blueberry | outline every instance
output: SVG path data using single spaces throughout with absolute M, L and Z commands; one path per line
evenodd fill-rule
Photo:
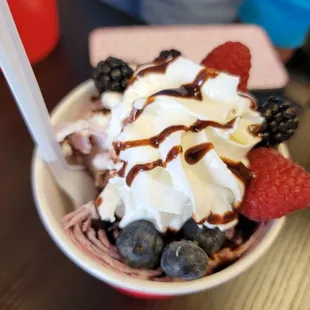
M 206 253 L 199 247 L 192 242 L 186 241 L 176 241 L 178 242 L 173 242 L 167 245 L 164 250 L 161 259 L 161 266 L 166 275 L 172 278 L 180 278 L 184 280 L 192 280 L 197 279 L 201 277 L 206 273 L 208 265 L 208 257 Z
M 132 223 L 128 225 L 122 230 L 117 238 L 116 242 L 116 246 L 121 257 L 124 262 L 129 266 L 133 268 L 146 268 L 150 269 L 155 268 L 159 265 L 160 257 L 164 247 L 164 242 L 162 238 L 158 232 L 155 228 L 152 223 L 144 220 L 139 220 Z
M 213 229 L 210 229 L 206 227 L 200 228 L 191 217 L 184 225 L 182 229 L 182 234 L 184 239 L 198 242 L 198 244 L 207 254 L 211 254 L 219 250 L 223 244 L 225 240 L 225 234 L 217 228 Z

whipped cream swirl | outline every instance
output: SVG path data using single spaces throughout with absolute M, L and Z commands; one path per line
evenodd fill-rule
M 103 94 L 103 102 L 111 108 L 111 117 L 107 131 L 107 146 L 116 150 L 115 163 L 107 166 L 112 176 L 96 202 L 101 220 L 115 221 L 115 214 L 121 217 L 120 228 L 136 220 L 143 219 L 151 221 L 161 233 L 168 229 L 179 230 L 187 219 L 193 217 L 196 222 L 211 227 L 219 227 L 222 231 L 237 224 L 237 208 L 241 203 L 244 195 L 246 184 L 251 176 L 246 166 L 246 158 L 248 151 L 261 140 L 254 129 L 259 127 L 264 119 L 255 111 L 251 98 L 237 93 L 238 77 L 208 69 L 182 57 L 178 57 L 159 63 L 147 64 L 138 68 L 119 103 L 115 103 L 115 96 L 111 93 L 111 104 L 109 99 L 110 93 Z

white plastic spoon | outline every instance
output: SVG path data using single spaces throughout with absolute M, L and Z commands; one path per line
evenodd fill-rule
M 0 66 L 6 78 L 24 119 L 33 138 L 50 169 L 56 179 L 58 184 L 67 194 L 74 204 L 76 208 L 95 198 L 96 193 L 93 180 L 86 170 L 79 167 L 74 167 L 67 164 L 60 147 L 56 139 L 51 125 L 48 111 L 45 104 L 44 100 L 19 36 L 6 0 L 0 0 Z

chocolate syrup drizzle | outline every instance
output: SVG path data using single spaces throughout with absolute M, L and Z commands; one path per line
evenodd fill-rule
M 144 171 L 149 171 L 158 167 L 162 167 L 165 168 L 169 162 L 170 162 L 183 152 L 182 146 L 178 145 L 173 147 L 168 153 L 165 161 L 159 159 L 155 161 L 148 163 L 142 164 L 138 164 L 132 167 L 128 173 L 126 179 L 126 184 L 130 187 L 135 178 L 139 172 Z M 239 162 L 234 162 L 226 158 L 222 157 L 222 160 L 236 177 L 247 186 L 248 184 L 254 176 L 253 171 L 246 167 L 243 163 Z M 189 165 L 193 165 L 200 161 L 205 155 L 209 151 L 214 148 L 213 143 L 207 142 L 209 143 L 203 143 L 192 147 L 187 150 L 184 155 L 186 161 Z M 120 177 L 124 177 L 126 167 L 128 163 L 124 162 L 123 167 L 119 170 L 118 174 Z M 235 215 L 231 214 L 226 214 L 227 222 L 230 222 L 232 217 Z M 209 223 L 213 223 L 211 217 L 210 219 L 204 219 L 203 222 L 207 220 Z M 219 224 L 218 220 L 213 220 L 218 224 Z
M 179 87 L 180 88 L 171 89 L 167 89 L 160 91 L 153 95 L 154 96 L 164 95 L 167 96 L 192 99 L 202 101 L 202 97 L 201 88 L 206 81 L 210 78 L 215 78 L 218 74 L 218 72 L 212 69 L 204 68 L 197 75 L 192 83 L 184 84 Z
M 172 58 L 167 61 L 167 60 L 162 61 L 160 58 L 159 61 L 155 61 L 155 65 L 153 66 L 147 67 L 139 71 L 137 74 L 132 76 L 128 83 L 128 85 L 130 85 L 134 83 L 137 79 L 137 78 L 142 77 L 149 74 L 164 74 L 166 71 L 169 65 L 170 64 L 178 58 L 178 56 L 173 58 Z
M 257 104 L 253 97 L 250 96 L 246 94 L 238 92 L 238 95 L 241 97 L 249 99 L 251 103 L 250 106 L 250 107 L 252 110 L 256 110 L 257 108 Z
M 192 83 L 184 84 L 178 88 L 172 89 L 166 89 L 158 92 L 148 97 L 142 109 L 133 108 L 130 114 L 123 122 L 123 128 L 137 120 L 147 106 L 154 102 L 157 96 L 163 95 L 168 96 L 181 98 L 185 98 L 194 99 L 200 101 L 202 100 L 201 88 L 204 83 L 210 78 L 215 78 L 219 73 L 212 69 L 204 68 L 197 75 Z M 152 73 L 154 69 L 152 70 L 150 69 L 158 67 L 150 67 L 140 71 L 137 76 L 145 70 L 149 70 L 142 74 L 144 75 L 147 73 Z M 165 63 L 167 66 L 170 63 Z
M 196 223 L 201 225 L 207 222 L 214 225 L 221 225 L 229 223 L 234 220 L 238 218 L 238 214 L 237 210 L 233 209 L 233 210 L 228 211 L 222 215 L 212 213 L 212 212 L 206 217 L 199 221 L 196 219 L 195 218 L 195 214 L 192 214 L 192 216 Z
M 121 142 L 119 141 L 114 144 L 115 149 L 118 154 L 122 151 L 133 147 L 146 146 L 150 146 L 154 148 L 159 148 L 160 144 L 168 137 L 172 134 L 178 131 L 184 131 L 199 132 L 207 128 L 207 127 L 211 127 L 223 129 L 231 129 L 234 125 L 237 118 L 235 118 L 224 124 L 222 124 L 212 121 L 204 120 L 198 120 L 193 124 L 189 127 L 185 125 L 173 125 L 168 127 L 158 134 L 152 137 L 144 139 Z
M 247 128 L 247 129 L 250 133 L 250 134 L 254 136 L 258 136 L 261 132 L 261 125 L 257 124 L 251 124 L 253 125 L 249 125 Z
M 118 174 L 118 176 L 123 178 L 125 175 L 125 171 L 128 163 L 124 161 L 123 160 L 123 165 L 121 169 L 119 170 L 117 174 Z
M 98 196 L 100 197 L 97 197 L 96 201 L 95 199 L 95 207 L 97 208 L 101 206 L 99 205 L 101 205 L 103 201 L 102 197 Z
M 193 165 L 200 161 L 206 154 L 209 151 L 214 148 L 214 145 L 210 142 L 206 142 L 208 143 L 204 143 L 196 145 L 186 150 L 185 154 L 184 155 L 185 160 L 189 165 Z
M 213 69 L 203 68 L 197 75 L 192 83 L 184 84 L 178 88 L 162 90 L 148 97 L 142 109 L 133 108 L 129 116 L 123 122 L 123 128 L 137 120 L 141 115 L 146 107 L 154 102 L 157 96 L 165 95 L 173 97 L 193 99 L 198 101 L 202 100 L 201 86 L 210 78 L 215 78 L 219 73 Z M 160 144 L 170 135 L 178 131 L 186 131 L 199 132 L 209 127 L 224 129 L 228 129 L 233 128 L 237 117 L 224 124 L 221 124 L 213 121 L 205 120 L 198 120 L 190 126 L 180 125 L 175 125 L 168 127 L 158 134 L 149 138 L 122 142 L 118 141 L 113 144 L 116 154 L 119 155 L 121 151 L 134 147 L 143 146 L 150 146 L 154 148 L 159 148 Z M 179 154 L 183 152 L 181 145 L 172 148 L 168 153 L 165 162 L 161 159 L 148 163 L 135 165 L 131 168 L 126 177 L 126 184 L 130 187 L 137 174 L 142 171 L 149 171 L 158 167 L 166 167 L 167 163 L 176 158 Z M 214 148 L 213 144 L 209 142 L 190 147 L 185 153 L 185 159 L 188 164 L 193 165 L 203 158 L 207 152 Z M 242 164 L 233 162 L 225 158 L 222 158 L 230 170 L 243 182 L 247 184 L 253 176 L 252 171 Z M 155 65 L 141 70 L 129 80 L 129 85 L 133 83 L 138 77 L 142 77 L 148 74 L 157 73 L 165 73 L 169 64 L 177 58 L 173 58 L 164 62 L 160 61 L 155 63 Z M 224 223 L 229 222 L 236 216 L 233 211 L 220 219 L 214 217 L 219 215 L 209 215 L 208 222 Z M 247 98 L 251 100 L 251 108 L 256 110 L 256 103 L 252 97 L 239 93 L 240 96 Z M 127 164 L 125 161 L 122 167 L 118 172 L 119 176 L 124 177 Z M 258 128 L 249 126 L 248 129 L 253 135 L 256 135 Z
M 158 167 L 166 167 L 168 163 L 175 159 L 177 156 L 183 152 L 182 145 L 177 145 L 179 146 L 174 146 L 168 153 L 166 157 L 165 161 L 159 159 L 155 161 L 148 163 L 142 164 L 138 164 L 132 167 L 128 173 L 126 177 L 126 183 L 128 187 L 130 187 L 133 181 L 139 172 L 145 171 L 149 171 Z
M 254 176 L 254 175 L 253 171 L 246 167 L 243 163 L 239 162 L 235 162 L 227 158 L 221 157 L 222 160 L 227 166 L 230 170 L 237 178 L 243 182 L 245 186 L 248 185 L 248 184 Z

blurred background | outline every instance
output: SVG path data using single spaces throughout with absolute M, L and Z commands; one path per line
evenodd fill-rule
M 40 80 L 41 75 L 58 75 L 59 68 L 66 68 L 69 75 L 63 74 L 62 88 L 68 90 L 89 77 L 90 71 L 88 49 L 88 35 L 94 29 L 100 27 L 127 26 L 153 24 L 159 25 L 166 24 L 229 24 L 234 23 L 257 24 L 265 29 L 278 52 L 290 75 L 290 81 L 286 88 L 279 91 L 300 105 L 301 109 L 307 109 L 310 104 L 310 37 L 309 33 L 310 21 L 310 0 L 304 0 L 195 0 L 191 1 L 183 0 L 159 0 L 155 1 L 143 0 L 93 0 L 89 1 L 77 0 L 58 1 L 54 0 L 8 0 L 17 26 L 31 61 Z M 289 142 L 294 158 L 301 164 L 309 169 L 310 165 L 310 157 L 304 156 L 306 152 L 299 147 L 297 152 L 295 143 L 304 140 L 303 136 L 297 137 Z M 308 127 L 298 132 L 306 132 Z M 302 117 L 308 117 L 306 111 Z M 48 90 L 43 86 L 43 93 Z M 310 148 L 306 143 L 303 148 Z M 64 95 L 59 89 L 57 93 Z
M 310 0 L 245 0 L 220 0 L 216 1 L 198 0 L 160 0 L 156 1 L 140 0 L 8 0 L 19 31 L 30 59 L 47 105 L 50 111 L 73 88 L 90 77 L 90 70 L 88 50 L 88 35 L 93 29 L 101 27 L 127 26 L 153 24 L 188 24 L 231 23 L 238 22 L 259 24 L 267 30 L 289 74 L 290 79 L 287 87 L 276 91 L 297 103 L 300 109 L 300 127 L 296 134 L 288 143 L 293 159 L 310 171 L 310 37 L 308 33 L 310 18 Z M 156 305 L 131 299 L 121 295 L 114 290 L 92 278 L 70 262 L 56 247 L 44 230 L 35 210 L 31 191 L 30 176 L 30 165 L 33 148 L 33 144 L 3 76 L 0 71 L 0 125 L 2 152 L 0 152 L 1 172 L 1 186 L 0 193 L 2 200 L 0 223 L 0 306 L 0 310 L 17 309 L 94 309 L 100 307 L 111 309 L 118 309 L 126 304 L 126 309 L 154 309 Z M 164 309 L 192 309 L 196 307 L 196 298 L 208 299 L 208 304 L 211 308 L 220 301 L 213 301 L 211 293 L 167 302 L 157 302 L 156 309 Z M 309 303 L 298 302 L 306 307 L 297 309 L 308 309 Z M 226 291 L 232 289 L 234 281 L 230 286 L 226 286 Z M 244 307 L 245 310 L 255 309 Z

